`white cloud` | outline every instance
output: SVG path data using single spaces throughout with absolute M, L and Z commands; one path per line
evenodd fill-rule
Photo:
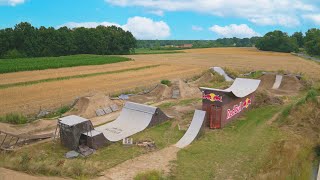
M 310 20 L 314 23 L 318 25 L 320 25 L 320 14 L 305 14 L 307 15 L 303 15 L 303 19 L 304 18 L 308 20 Z
M 125 29 L 130 31 L 133 35 L 139 39 L 162 39 L 166 38 L 170 36 L 170 28 L 166 23 L 162 21 L 158 21 L 156 22 L 149 18 L 136 16 L 128 19 L 127 24 L 121 26 Z
M 191 0 L 187 1 L 181 0 L 105 0 L 106 2 L 114 5 L 123 7 L 128 6 L 136 6 L 143 7 L 148 9 L 166 11 L 190 11 L 202 13 L 211 14 L 216 16 L 246 18 L 250 21 L 259 25 L 278 25 L 291 27 L 292 26 L 298 26 L 300 23 L 300 14 L 305 14 L 309 12 L 314 12 L 319 10 L 316 6 L 307 2 L 307 0 L 283 0 L 279 1 L 271 0 L 254 0 L 256 1 L 248 0 Z
M 247 38 L 255 36 L 261 36 L 260 34 L 256 32 L 245 24 L 235 25 L 237 24 L 231 24 L 227 26 L 223 26 L 215 25 L 209 28 L 209 29 L 217 34 L 222 37 L 230 38 L 234 37 L 243 38 Z
M 19 4 L 22 4 L 26 1 L 24 0 L 0 0 L 0 5 L 6 5 L 15 6 Z
M 192 30 L 195 31 L 202 31 L 204 29 L 200 26 L 192 25 Z
M 129 31 L 138 39 L 162 39 L 166 38 L 170 36 L 170 28 L 165 22 L 161 21 L 153 21 L 153 20 L 149 18 L 136 16 L 136 17 L 129 18 L 126 24 L 122 25 L 116 23 L 108 22 L 79 22 L 81 23 L 73 22 L 69 22 L 58 26 L 57 28 L 61 27 L 66 26 L 70 28 L 84 27 L 88 28 L 92 28 L 96 27 L 100 25 L 105 26 L 112 26 L 112 25 L 120 27 L 124 29 L 125 30 Z
M 150 13 L 158 16 L 162 16 L 160 17 L 164 16 L 164 12 L 161 10 L 152 10 L 147 12 L 149 12 Z

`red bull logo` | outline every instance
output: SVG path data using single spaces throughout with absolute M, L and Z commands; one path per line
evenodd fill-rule
M 222 102 L 222 96 L 217 95 L 213 93 L 209 93 L 211 94 L 205 94 L 203 95 L 203 99 L 206 99 L 212 101 L 212 102 L 217 101 Z
M 247 109 L 251 104 L 251 98 L 246 98 L 246 99 L 243 103 L 242 101 L 238 104 L 240 105 L 234 105 L 232 110 L 230 109 L 227 110 L 227 119 L 229 119 L 236 115 L 237 114 L 238 114 L 245 108 Z

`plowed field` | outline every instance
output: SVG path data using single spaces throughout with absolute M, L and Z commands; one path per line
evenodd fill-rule
M 272 71 L 283 70 L 295 73 L 303 73 L 309 76 L 320 77 L 320 66 L 314 62 L 305 60 L 289 54 L 268 52 L 261 52 L 253 48 L 213 48 L 209 49 L 198 49 L 186 50 L 185 53 L 167 54 L 133 55 L 129 56 L 133 61 L 105 65 L 76 67 L 12 73 L 4 74 L 0 74 L 0 84 L 9 84 L 23 82 L 78 75 L 112 71 L 124 70 L 118 73 L 104 74 L 81 78 L 74 78 L 27 85 L 0 89 L 0 115 L 11 112 L 21 112 L 27 114 L 33 114 L 38 112 L 40 108 L 49 110 L 54 109 L 66 104 L 70 104 L 75 98 L 93 93 L 99 91 L 106 93 L 118 92 L 122 90 L 128 90 L 157 83 L 162 79 L 174 79 L 181 78 L 198 74 L 212 66 L 217 66 L 226 67 L 239 70 L 265 70 Z M 131 71 L 126 71 L 126 69 L 150 66 L 151 65 L 160 65 L 153 67 Z

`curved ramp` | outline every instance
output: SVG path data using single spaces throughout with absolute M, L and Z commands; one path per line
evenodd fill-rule
M 227 75 L 225 71 L 220 67 L 212 67 L 211 69 L 213 70 L 225 78 L 225 80 L 231 82 L 229 81 L 234 81 L 231 77 Z
M 276 75 L 276 78 L 274 83 L 272 89 L 279 89 L 280 86 L 282 81 L 283 77 L 282 75 Z
M 108 140 L 113 142 L 121 140 L 139 132 L 147 128 L 148 127 L 153 126 L 162 122 L 163 122 L 169 118 L 158 108 L 141 104 L 130 102 L 126 102 L 126 103 L 121 112 L 119 117 L 114 121 L 105 125 L 100 126 L 94 129 L 103 133 L 103 134 Z
M 204 111 L 199 110 L 195 110 L 195 112 L 191 123 L 187 131 L 184 135 L 175 145 L 175 146 L 179 148 L 183 148 L 190 144 L 200 133 L 201 128 L 202 129 L 205 118 L 206 112 Z
M 236 78 L 233 84 L 228 88 L 224 90 L 219 89 L 215 89 L 211 88 L 200 87 L 201 90 L 211 90 L 218 91 L 226 93 L 231 93 L 237 97 L 241 98 L 246 96 L 256 91 L 259 86 L 260 82 L 260 80 L 250 79 L 240 78 Z

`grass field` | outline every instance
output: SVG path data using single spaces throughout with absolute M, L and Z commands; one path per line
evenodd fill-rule
M 203 179 L 253 179 L 266 160 L 269 146 L 280 138 L 281 138 L 281 134 L 278 130 L 267 125 L 265 122 L 273 116 L 279 109 L 279 107 L 266 107 L 258 109 L 252 110 L 246 113 L 245 117 L 240 119 L 221 130 L 207 131 L 205 135 L 200 139 L 192 144 L 190 147 L 182 150 L 178 153 L 177 167 L 173 175 L 175 179 L 196 179 L 200 177 Z
M 93 65 L 98 65 L 115 63 L 120 62 L 129 61 L 130 59 L 124 57 L 114 56 L 89 55 L 71 55 L 73 56 L 50 57 L 29 58 L 9 59 L 0 59 L 0 74 L 3 73 L 26 71 L 40 70 L 49 69 L 54 69 L 66 67 L 84 66 Z
M 143 48 L 139 48 L 137 49 L 136 49 L 134 54 L 138 54 L 136 55 L 143 54 L 169 54 L 178 53 L 182 53 L 185 51 L 179 50 L 154 50 Z
M 95 154 L 87 158 L 67 159 L 64 158 L 64 154 L 68 150 L 61 146 L 59 142 L 57 144 L 53 144 L 53 142 L 48 142 L 22 149 L 20 151 L 13 153 L 8 153 L 2 152 L 0 155 L 0 166 L 9 168 L 34 174 L 39 174 L 51 176 L 63 176 L 77 178 L 82 178 L 95 177 L 99 175 L 99 173 L 120 163 L 138 156 L 149 151 L 144 148 L 141 148 L 136 146 L 130 147 L 124 147 L 121 142 L 116 143 L 98 150 Z M 161 149 L 170 145 L 178 141 L 182 136 L 184 132 L 178 131 L 177 127 L 171 127 L 171 122 L 167 122 L 157 126 L 146 130 L 138 134 L 133 136 L 134 140 L 147 140 L 152 139 L 156 141 L 157 149 Z

